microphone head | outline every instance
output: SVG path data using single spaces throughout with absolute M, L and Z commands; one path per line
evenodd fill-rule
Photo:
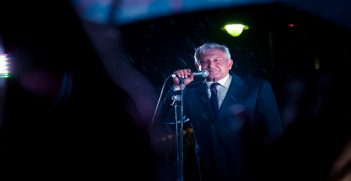
M 206 70 L 203 70 L 202 73 L 202 77 L 204 77 L 204 78 L 208 76 L 209 74 L 210 73 Z

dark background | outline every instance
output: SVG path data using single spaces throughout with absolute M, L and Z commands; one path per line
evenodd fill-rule
M 124 36 L 124 46 L 137 67 L 154 82 L 155 86 L 160 89 L 167 77 L 175 70 L 181 68 L 191 68 L 195 71 L 193 59 L 194 49 L 205 42 L 216 42 L 227 45 L 231 51 L 234 62 L 233 72 L 243 75 L 263 77 L 271 82 L 276 95 L 282 118 L 286 126 L 286 131 L 272 152 L 273 158 L 261 166 L 275 169 L 264 170 L 276 176 L 280 180 L 297 180 L 304 179 L 323 180 L 327 178 L 332 165 L 333 161 L 350 137 L 350 117 L 348 113 L 348 107 L 343 104 L 350 101 L 347 72 L 350 64 L 350 30 L 346 27 L 331 21 L 282 4 L 271 4 L 267 5 L 252 5 L 186 13 L 125 25 L 120 28 Z M 232 37 L 220 28 L 226 24 L 235 20 L 250 26 L 249 30 L 245 30 L 239 37 Z M 294 23 L 294 28 L 288 25 Z
M 104 177 L 155 178 L 154 155 L 151 151 L 147 134 L 132 121 L 137 112 L 129 112 L 130 98 L 124 89 L 113 83 L 102 64 L 71 6 L 65 2 L 53 4 L 40 2 L 30 3 L 7 1 L 1 8 L 1 33 L 4 49 L 11 56 L 12 77 L 6 79 L 6 91 L 4 111 L 5 115 L 1 131 L 1 160 L 10 175 L 48 178 L 65 177 L 69 175 L 79 178 Z M 226 8 L 186 13 L 115 26 L 122 33 L 122 44 L 132 64 L 152 82 L 156 89 L 160 91 L 163 83 L 172 72 L 179 68 L 193 68 L 193 53 L 195 48 L 205 42 L 216 42 L 224 44 L 230 48 L 235 64 L 233 71 L 241 74 L 257 76 L 268 79 L 272 84 L 283 116 L 291 97 L 294 98 L 293 116 L 284 116 L 288 128 L 273 153 L 276 159 L 271 161 L 279 177 L 287 177 L 291 180 L 305 178 L 321 179 L 325 178 L 335 157 L 349 137 L 350 118 L 346 104 L 350 101 L 348 82 L 348 70 L 350 63 L 350 28 L 299 10 L 279 4 L 268 4 Z M 230 36 L 220 29 L 226 22 L 237 19 L 251 27 L 236 38 Z M 288 85 L 296 80 L 303 88 L 302 92 L 295 92 Z M 321 66 L 316 69 L 316 62 Z M 289 27 L 290 22 L 296 26 Z M 135 174 L 126 173 L 131 171 Z

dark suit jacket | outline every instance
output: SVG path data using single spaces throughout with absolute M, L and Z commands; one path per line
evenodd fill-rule
M 196 141 L 196 153 L 200 159 L 200 163 L 201 180 L 249 180 L 248 175 L 254 173 L 249 170 L 255 162 L 253 158 L 258 155 L 257 151 L 261 150 L 260 146 L 271 143 L 281 134 L 283 127 L 273 91 L 269 82 L 262 79 L 251 77 L 240 77 L 236 74 L 232 74 L 232 80 L 230 86 L 223 102 L 217 115 L 212 112 L 206 82 L 195 82 L 186 86 L 183 93 L 183 101 L 184 107 L 183 112 L 186 117 L 190 119 Z M 170 106 L 170 102 L 166 101 L 161 106 L 162 119 L 168 121 L 174 117 L 174 111 L 171 111 L 174 106 Z M 180 91 L 171 91 L 166 99 L 170 100 L 170 97 L 175 94 L 179 94 Z

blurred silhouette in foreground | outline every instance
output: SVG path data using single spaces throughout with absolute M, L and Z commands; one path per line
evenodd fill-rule
M 82 21 L 71 4 L 66 1 L 57 2 L 54 9 L 43 1 L 24 3 L 20 8 L 17 1 L 9 1 L 3 6 L 10 11 L 16 9 L 18 14 L 10 19 L 3 16 L 5 26 L 1 29 L 4 34 L 4 40 L 7 52 L 12 55 L 16 70 L 15 76 L 8 81 L 5 110 L 6 115 L 1 137 L 3 165 L 7 167 L 5 173 L 14 177 L 39 178 L 44 177 L 65 178 L 69 176 L 75 178 L 117 179 L 127 177 L 132 180 L 142 177 L 153 179 L 153 155 L 149 149 L 148 136 L 145 128 L 150 123 L 154 102 L 153 88 L 146 79 L 132 67 L 119 42 L 121 38 L 117 30 L 108 25 L 103 25 Z M 31 26 L 19 23 L 31 21 Z M 128 174 L 133 170 L 136 174 Z

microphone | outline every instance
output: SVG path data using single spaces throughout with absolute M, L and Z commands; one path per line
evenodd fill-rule
M 203 71 L 196 72 L 192 72 L 192 74 L 195 76 L 193 77 L 199 76 L 204 77 L 204 78 L 208 76 L 209 72 L 207 70 L 203 70 Z M 177 76 L 174 74 L 171 75 L 173 78 Z

